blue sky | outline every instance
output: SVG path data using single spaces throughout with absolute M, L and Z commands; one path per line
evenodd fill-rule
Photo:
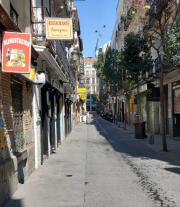
M 113 29 L 115 25 L 116 17 L 116 9 L 118 1 L 119 0 L 89 0 L 81 1 L 75 0 L 74 5 L 78 6 L 78 15 L 80 22 L 81 32 L 81 36 L 83 40 L 83 53 L 85 57 L 94 57 L 95 55 L 95 44 L 98 37 L 99 39 L 98 47 L 101 46 L 107 42 L 111 40 L 111 32 L 113 32 Z M 95 33 L 95 30 L 100 30 L 100 33 Z M 107 25 L 105 29 L 104 30 L 103 25 Z M 102 34 L 102 37 L 99 37 L 99 34 Z

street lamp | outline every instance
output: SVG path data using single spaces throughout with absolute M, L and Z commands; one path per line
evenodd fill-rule
M 78 52 L 75 50 L 73 50 L 72 53 L 72 59 L 73 61 L 77 61 L 78 56 Z

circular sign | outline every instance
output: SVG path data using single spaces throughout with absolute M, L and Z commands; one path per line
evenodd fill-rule
M 81 95 L 80 93 L 80 98 L 83 99 L 87 98 L 86 97 L 86 96 L 83 92 Z

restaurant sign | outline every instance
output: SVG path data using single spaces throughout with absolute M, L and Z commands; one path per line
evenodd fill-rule
M 21 33 L 9 32 L 5 32 L 3 33 L 2 48 L 2 71 L 5 72 L 24 73 L 28 73 L 30 72 L 31 54 L 31 34 Z
M 73 33 L 72 18 L 53 18 L 50 17 L 46 18 L 46 39 L 61 40 L 72 40 L 73 38 Z

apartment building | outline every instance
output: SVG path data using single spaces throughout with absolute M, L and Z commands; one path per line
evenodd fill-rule
M 79 20 L 76 8 L 73 1 L 55 0 L 33 0 L 29 1 L 21 0 L 0 0 L 0 100 L 0 183 L 0 205 L 1 207 L 16 190 L 20 183 L 24 183 L 28 176 L 43 163 L 58 148 L 61 143 L 71 132 L 77 118 L 76 112 L 77 104 L 77 88 L 78 76 L 83 73 L 82 54 L 83 47 L 80 32 Z M 73 19 L 71 30 L 76 26 L 72 34 L 72 39 L 68 40 L 60 39 L 50 40 L 46 38 L 46 27 L 45 19 L 52 17 Z M 79 70 L 78 72 L 76 64 L 79 59 Z M 73 58 L 73 52 L 77 54 L 77 59 Z
M 96 71 L 94 67 L 93 69 L 93 64 L 96 60 L 96 58 L 90 57 L 84 57 L 84 63 L 85 79 L 86 97 L 87 97 L 86 102 L 86 110 L 89 111 L 95 111 L 97 108 L 97 104 L 92 98 L 94 94 L 99 94 L 99 80 L 97 76 L 96 75 Z

